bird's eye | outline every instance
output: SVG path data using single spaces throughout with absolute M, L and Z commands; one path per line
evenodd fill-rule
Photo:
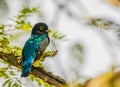
M 44 27 L 42 26 L 40 26 L 40 30 L 44 30 Z

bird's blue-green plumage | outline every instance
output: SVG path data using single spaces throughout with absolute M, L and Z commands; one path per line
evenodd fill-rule
M 47 41 L 48 44 L 46 45 L 45 46 L 44 48 L 48 47 L 46 46 L 49 44 L 49 39 L 48 34 L 42 31 L 43 32 L 39 34 L 33 33 L 32 32 L 31 36 L 26 42 L 23 48 L 22 55 L 23 62 L 22 65 L 22 75 L 20 76 L 24 77 L 28 76 L 31 70 L 31 68 L 32 64 L 36 57 L 38 53 L 38 51 L 41 51 L 42 54 L 42 50 L 44 51 L 46 49 L 42 49 L 43 47 L 40 47 L 44 45 L 42 45 L 40 46 L 41 43 L 45 44 L 47 43 L 44 41 L 47 37 L 48 39 L 48 43 Z M 37 27 L 41 27 L 39 26 L 37 25 Z M 34 28 L 36 29 L 38 28 Z M 36 31 L 38 30 L 34 30 Z

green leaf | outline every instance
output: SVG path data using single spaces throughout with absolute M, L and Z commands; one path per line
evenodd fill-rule
M 108 29 L 111 25 L 115 24 L 116 26 L 117 24 L 109 20 L 101 18 L 92 18 L 88 23 L 88 24 L 99 28 Z
M 16 76 L 14 75 L 16 75 L 13 71 L 9 71 L 10 75 Z
M 51 87 L 53 86 L 47 83 L 44 83 L 44 87 Z
M 5 45 L 9 44 L 9 42 L 8 38 L 4 37 L 3 38 L 0 42 L 4 43 L 4 45 Z
M 12 79 L 7 79 L 2 86 L 3 87 L 5 87 L 11 80 Z
M 0 77 L 10 78 L 9 77 L 5 72 L 0 72 Z
M 31 11 L 29 7 L 25 7 L 19 12 L 25 14 L 27 13 L 30 13 Z
M 4 73 L 2 72 L 0 72 L 0 77 L 3 77 L 4 75 Z
M 3 30 L 5 26 L 6 25 L 2 24 L 0 25 L 0 29 L 2 29 Z
M 36 79 L 36 80 L 38 83 L 40 87 L 43 83 L 43 81 L 41 79 L 37 78 Z
M 25 23 L 27 24 L 21 24 L 15 27 L 18 29 L 29 31 L 30 31 L 30 30 L 32 27 L 33 26 L 29 23 Z
M 15 83 L 11 86 L 14 87 L 22 87 L 20 86 L 16 83 Z
M 24 24 L 26 22 L 24 20 L 20 19 L 19 19 L 15 22 L 18 24 Z
M 18 83 L 22 84 L 21 83 L 21 81 L 17 79 Z
M 12 81 L 8 83 L 8 87 L 13 87 L 12 84 L 13 82 Z
M 52 28 L 50 34 L 53 38 L 58 39 L 62 39 L 66 36 L 64 34 L 60 33 L 57 31 L 53 29 Z
M 9 68 L 0 68 L 0 77 L 4 77 L 7 78 L 10 77 L 6 74 L 6 70 Z
M 34 12 L 39 12 L 39 9 L 35 7 L 33 7 L 32 10 Z
M 36 78 L 32 75 L 30 75 L 30 78 L 33 82 L 35 79 Z

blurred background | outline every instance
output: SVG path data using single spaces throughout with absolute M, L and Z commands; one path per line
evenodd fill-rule
M 120 72 L 119 74 L 120 66 L 120 24 L 120 0 L 11 0 L 0 0 L 0 24 L 6 25 L 5 30 L 4 29 L 6 36 L 9 35 L 8 37 L 11 46 L 23 47 L 25 42 L 30 36 L 31 27 L 38 22 L 44 22 L 48 24 L 49 28 L 54 30 L 58 32 L 58 37 L 54 38 L 50 35 L 51 42 L 47 50 L 58 50 L 58 54 L 54 58 L 50 58 L 46 59 L 43 63 L 46 68 L 50 71 L 56 75 L 58 75 L 63 78 L 70 83 L 71 87 L 120 87 Z M 23 87 L 39 87 L 37 84 L 27 79 L 23 79 L 25 80 Z M 1 78 L 1 87 L 4 82 Z M 17 72 L 19 76 L 20 76 L 20 72 Z M 60 35 L 63 38 L 59 38 Z M 2 62 L 0 66 L 3 66 Z M 39 86 L 44 87 L 44 85 Z

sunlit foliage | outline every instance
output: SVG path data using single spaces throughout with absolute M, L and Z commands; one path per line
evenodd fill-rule
M 38 8 L 34 7 L 32 8 L 28 7 L 24 7 L 19 13 L 17 16 L 11 18 L 12 20 L 15 24 L 16 25 L 7 24 L 9 25 L 4 24 L 0 24 L 0 52 L 4 54 L 11 54 L 15 55 L 19 63 L 21 63 L 21 54 L 22 48 L 14 46 L 11 46 L 8 38 L 12 36 L 10 34 L 6 34 L 7 31 L 6 30 L 5 32 L 6 28 L 10 28 L 11 26 L 15 28 L 16 30 L 19 29 L 27 31 L 30 31 L 32 27 L 31 23 L 26 21 L 25 18 L 26 17 L 30 15 L 28 14 L 34 13 L 38 13 L 39 15 L 40 11 Z M 4 87 L 8 86 L 9 87 L 22 87 L 23 85 L 21 81 L 18 77 L 18 74 L 17 74 L 20 70 L 7 63 L 2 60 L 0 60 L 0 62 L 6 65 L 8 67 L 1 67 L 0 70 L 0 77 L 4 77 L 5 80 L 2 86 Z M 44 58 L 47 57 L 52 57 L 56 55 L 57 51 L 47 51 L 49 52 L 45 52 L 42 56 L 38 62 L 39 63 L 41 63 L 41 65 L 40 64 L 36 65 L 34 62 L 34 66 L 40 67 L 44 67 L 41 62 L 42 61 L 44 61 Z M 50 87 L 52 86 L 48 84 L 38 78 L 33 77 L 35 76 L 30 76 L 32 81 L 34 81 L 38 82 L 39 87 L 40 86 L 42 85 L 46 87 Z M 61 39 L 65 37 L 62 35 L 58 35 L 58 32 L 53 30 L 50 35 L 52 35 L 50 36 L 56 39 Z

